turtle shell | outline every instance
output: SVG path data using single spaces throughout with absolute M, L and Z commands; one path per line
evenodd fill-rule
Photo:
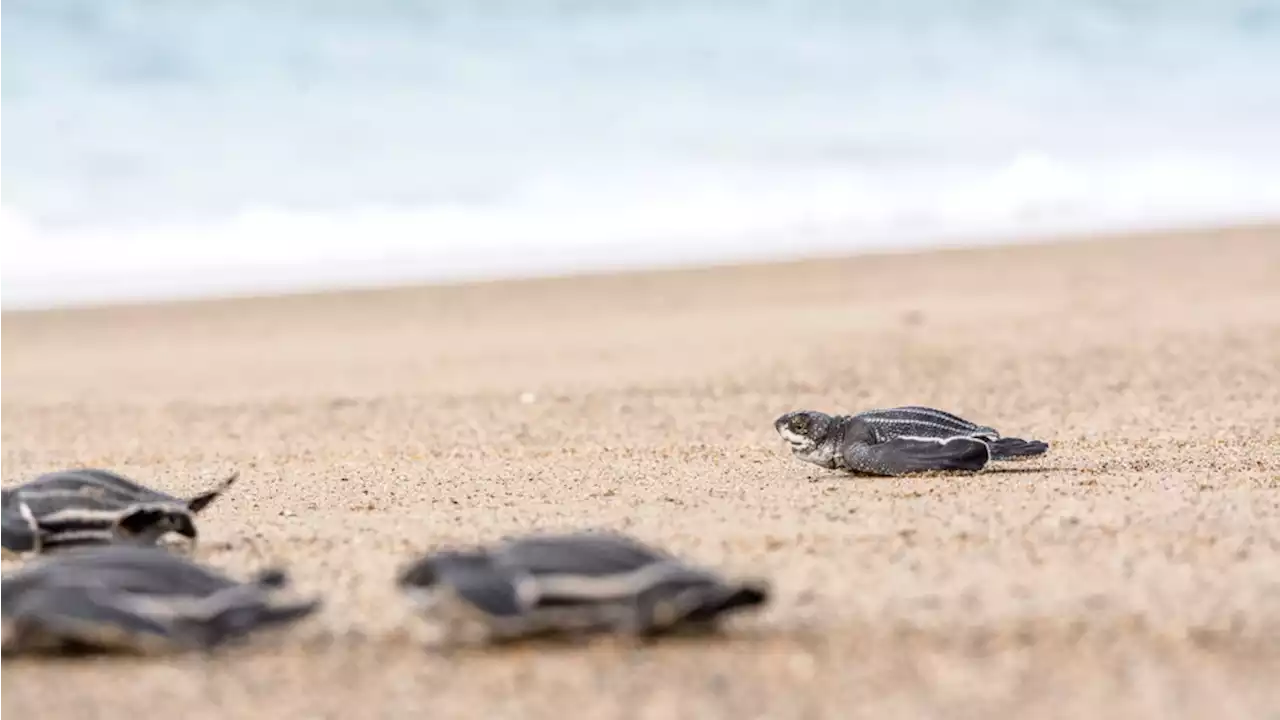
M 43 552 L 73 546 L 107 544 L 121 541 L 152 544 L 168 532 L 175 532 L 194 541 L 198 534 L 192 517 L 229 488 L 239 475 L 235 473 L 210 489 L 192 498 L 182 499 L 141 485 L 117 474 L 98 469 L 75 469 L 44 474 L 24 484 L 4 489 L 2 509 L 4 549 L 14 552 Z
M 265 626 L 289 622 L 308 615 L 319 605 L 316 601 L 288 604 L 273 603 L 271 594 L 288 583 L 286 575 L 280 570 L 268 570 L 245 584 L 156 547 L 121 545 L 74 548 L 44 559 L 3 577 L 5 652 L 18 654 L 47 651 L 121 651 L 151 652 L 181 649 L 211 649 Z
M 705 569 L 691 566 L 664 552 L 619 534 L 586 532 L 510 539 L 488 549 L 434 552 L 409 566 L 400 577 L 401 586 L 427 614 L 451 623 L 466 618 L 484 623 L 492 636 L 513 637 L 565 632 L 618 630 L 639 634 L 656 634 L 691 624 L 709 624 L 731 610 L 764 603 L 769 593 L 762 583 L 732 583 Z

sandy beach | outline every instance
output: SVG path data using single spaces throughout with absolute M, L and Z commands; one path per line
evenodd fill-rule
M 299 595 L 322 595 L 326 606 L 309 621 L 206 658 L 4 661 L 2 711 L 11 718 L 136 718 L 141 711 L 185 718 L 1276 718 L 1280 707 L 1280 228 L 1262 227 L 740 267 L 158 305 L 3 314 L 3 481 L 7 486 L 65 466 L 105 466 L 175 494 L 192 493 L 237 468 L 240 482 L 202 516 L 199 559 L 239 577 L 276 563 L 289 569 Z M 611 639 L 442 654 L 427 647 L 392 579 L 403 564 L 433 547 L 495 540 L 506 534 L 591 527 L 616 528 L 733 575 L 767 577 L 774 595 L 765 611 L 735 618 L 720 637 L 639 645 Z M 1051 442 L 1046 457 L 965 477 L 857 478 L 794 460 L 771 428 L 775 416 L 800 407 L 840 413 L 896 404 L 933 404 L 1012 434 Z

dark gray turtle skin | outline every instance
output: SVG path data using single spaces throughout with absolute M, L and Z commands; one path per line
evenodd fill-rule
M 978 472 L 992 461 L 1018 460 L 1044 454 L 1050 446 L 1042 441 L 1002 436 L 995 428 L 978 425 L 948 412 L 923 406 L 904 406 L 871 410 L 851 415 L 831 415 L 817 411 L 803 410 L 786 413 L 774 420 L 775 431 L 789 444 L 794 455 L 801 460 L 829 469 L 869 475 L 893 476 L 933 472 Z
M 237 471 L 211 488 L 191 498 L 179 498 L 141 485 L 115 473 L 99 469 L 72 469 L 43 474 L 26 483 L 4 489 L 0 517 L 3 521 L 3 548 L 9 552 L 39 554 L 78 546 L 123 543 L 151 545 L 170 532 L 186 537 L 194 546 L 198 536 L 194 517 L 229 489 L 239 476 Z
M 771 591 L 762 580 L 730 581 L 627 537 L 609 532 L 585 532 L 509 538 L 491 547 L 433 552 L 404 568 L 397 583 L 427 618 L 444 625 L 448 637 L 476 633 L 496 643 L 540 636 L 618 632 L 640 637 L 651 637 L 683 630 L 710 630 L 727 614 L 766 604 Z
M 320 601 L 275 602 L 272 595 L 288 585 L 287 575 L 280 569 L 266 570 L 244 584 L 158 547 L 116 544 L 73 548 L 39 560 L 3 577 L 4 654 L 9 655 L 106 653 L 158 654 L 188 651 L 210 651 L 269 627 L 286 625 L 309 615 L 319 607 Z

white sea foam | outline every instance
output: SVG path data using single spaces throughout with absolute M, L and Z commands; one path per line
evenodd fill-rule
M 935 177 L 902 187 L 838 177 L 810 177 L 808 186 L 792 178 L 759 178 L 756 184 L 709 183 L 684 187 L 671 183 L 661 195 L 650 185 L 631 193 L 583 188 L 546 190 L 498 205 L 409 208 L 371 207 L 322 212 L 252 209 L 226 220 L 117 229 L 94 227 L 60 231 L 40 229 L 9 208 L 2 213 L 4 305 L 9 308 L 99 301 L 270 292 L 420 281 L 441 281 L 795 257 L 945 244 L 1032 240 L 1059 233 L 1267 219 L 1257 208 L 1280 208 L 1280 181 L 1249 183 L 1228 167 L 1145 165 L 1126 172 L 1080 172 L 1041 156 L 1028 155 L 982 179 L 958 174 L 946 183 Z

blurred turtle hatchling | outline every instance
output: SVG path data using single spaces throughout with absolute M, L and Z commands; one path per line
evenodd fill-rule
M 640 638 L 676 632 L 713 629 L 724 615 L 767 603 L 770 592 L 766 582 L 758 580 L 730 581 L 618 533 L 586 531 L 508 538 L 488 548 L 442 550 L 426 555 L 403 569 L 396 583 L 426 620 L 440 627 L 446 641 L 484 639 L 495 643 L 538 636 L 618 632 Z
M 39 554 L 75 546 L 125 543 L 152 546 L 170 532 L 187 538 L 193 548 L 199 535 L 193 518 L 229 489 L 239 476 L 237 471 L 213 487 L 193 497 L 182 499 L 141 485 L 115 473 L 99 469 L 73 469 L 43 474 L 23 484 L 3 489 L 3 501 L 0 517 L 3 521 L 3 549 L 14 554 Z
M 278 568 L 261 572 L 245 584 L 155 546 L 108 545 L 74 548 L 40 559 L 3 577 L 4 654 L 8 655 L 125 652 L 152 654 L 196 650 L 209 651 L 267 627 L 285 625 L 309 615 L 321 604 L 319 600 L 276 603 L 271 596 L 288 584 L 286 573 Z

